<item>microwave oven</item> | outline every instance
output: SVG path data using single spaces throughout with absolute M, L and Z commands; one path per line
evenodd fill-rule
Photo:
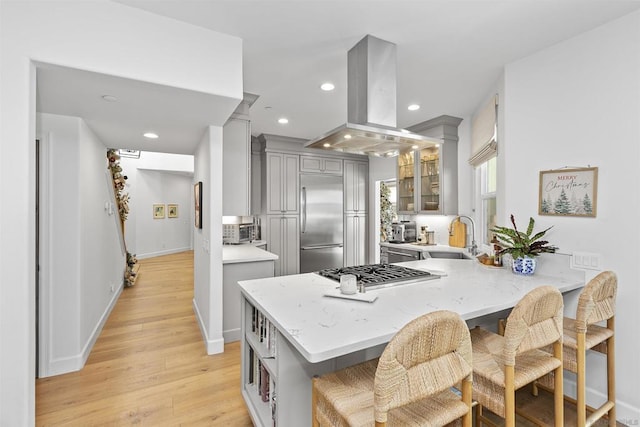
M 253 241 L 256 237 L 256 225 L 252 223 L 246 223 L 242 224 L 223 224 L 223 244 L 236 244 Z

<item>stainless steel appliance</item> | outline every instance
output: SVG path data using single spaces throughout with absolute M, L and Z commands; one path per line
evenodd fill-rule
M 344 263 L 343 256 L 343 187 L 342 176 L 317 175 L 309 174 L 300 174 L 300 207 L 301 211 L 300 220 L 300 273 L 312 272 L 322 269 L 343 267 Z
M 389 243 L 409 243 L 416 242 L 416 223 L 412 221 L 402 221 L 399 223 L 392 223 L 392 238 Z
M 380 262 L 384 264 L 389 264 L 393 263 L 402 262 L 412 261 L 424 259 L 423 252 L 419 250 L 414 250 L 397 247 L 380 246 Z
M 370 290 L 404 284 L 409 284 L 427 280 L 438 279 L 440 276 L 427 271 L 419 270 L 396 265 L 384 264 L 372 264 L 366 265 L 339 268 L 325 269 L 316 272 L 322 276 L 331 279 L 339 283 L 341 276 L 347 274 L 355 275 L 357 279 L 358 285 L 366 290 Z
M 237 244 L 251 241 L 256 240 L 257 226 L 253 223 L 243 223 L 239 224 L 223 224 L 223 244 Z

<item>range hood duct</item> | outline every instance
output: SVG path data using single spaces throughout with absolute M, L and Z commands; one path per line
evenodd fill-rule
M 396 128 L 396 45 L 392 43 L 367 35 L 348 51 L 348 108 L 347 123 L 307 143 L 305 147 L 376 156 L 394 156 L 408 151 L 435 146 L 440 141 Z

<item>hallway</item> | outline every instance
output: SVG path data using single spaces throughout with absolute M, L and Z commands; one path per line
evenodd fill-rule
M 192 309 L 193 289 L 193 251 L 140 260 L 140 273 L 135 286 L 124 289 L 92 351 L 82 371 L 36 380 L 36 426 L 126 426 L 133 425 L 156 426 L 252 426 L 251 422 L 240 394 L 240 342 L 225 345 L 225 354 L 208 356 Z

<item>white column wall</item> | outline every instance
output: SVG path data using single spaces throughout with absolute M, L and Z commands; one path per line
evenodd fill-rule
M 640 299 L 640 272 L 638 268 L 640 229 L 637 217 L 640 210 L 640 196 L 637 190 L 640 183 L 640 28 L 640 12 L 636 12 L 508 65 L 505 72 L 505 135 L 500 147 L 505 167 L 504 210 L 500 212 L 499 222 L 507 224 L 509 214 L 513 213 L 520 224 L 525 224 L 529 216 L 536 218 L 538 227 L 555 226 L 547 236 L 564 254 L 576 251 L 597 253 L 602 256 L 602 268 L 615 271 L 619 278 L 616 317 L 616 351 L 618 419 L 636 424 L 640 418 L 640 395 L 636 392 L 639 379 L 637 357 L 640 350 L 636 327 L 640 322 L 638 303 Z M 539 170 L 563 168 L 564 166 L 598 166 L 597 218 L 537 216 Z M 587 404 L 601 403 L 606 390 L 604 356 L 593 354 L 587 358 Z M 568 392 L 574 392 L 573 387 L 567 387 Z
M 207 354 L 220 353 L 224 351 L 224 342 L 222 332 L 222 298 L 223 292 L 222 277 L 222 127 L 211 126 L 203 138 L 195 155 L 194 183 L 203 182 L 202 216 L 202 229 L 195 229 L 194 236 L 194 309 L 206 346 Z

